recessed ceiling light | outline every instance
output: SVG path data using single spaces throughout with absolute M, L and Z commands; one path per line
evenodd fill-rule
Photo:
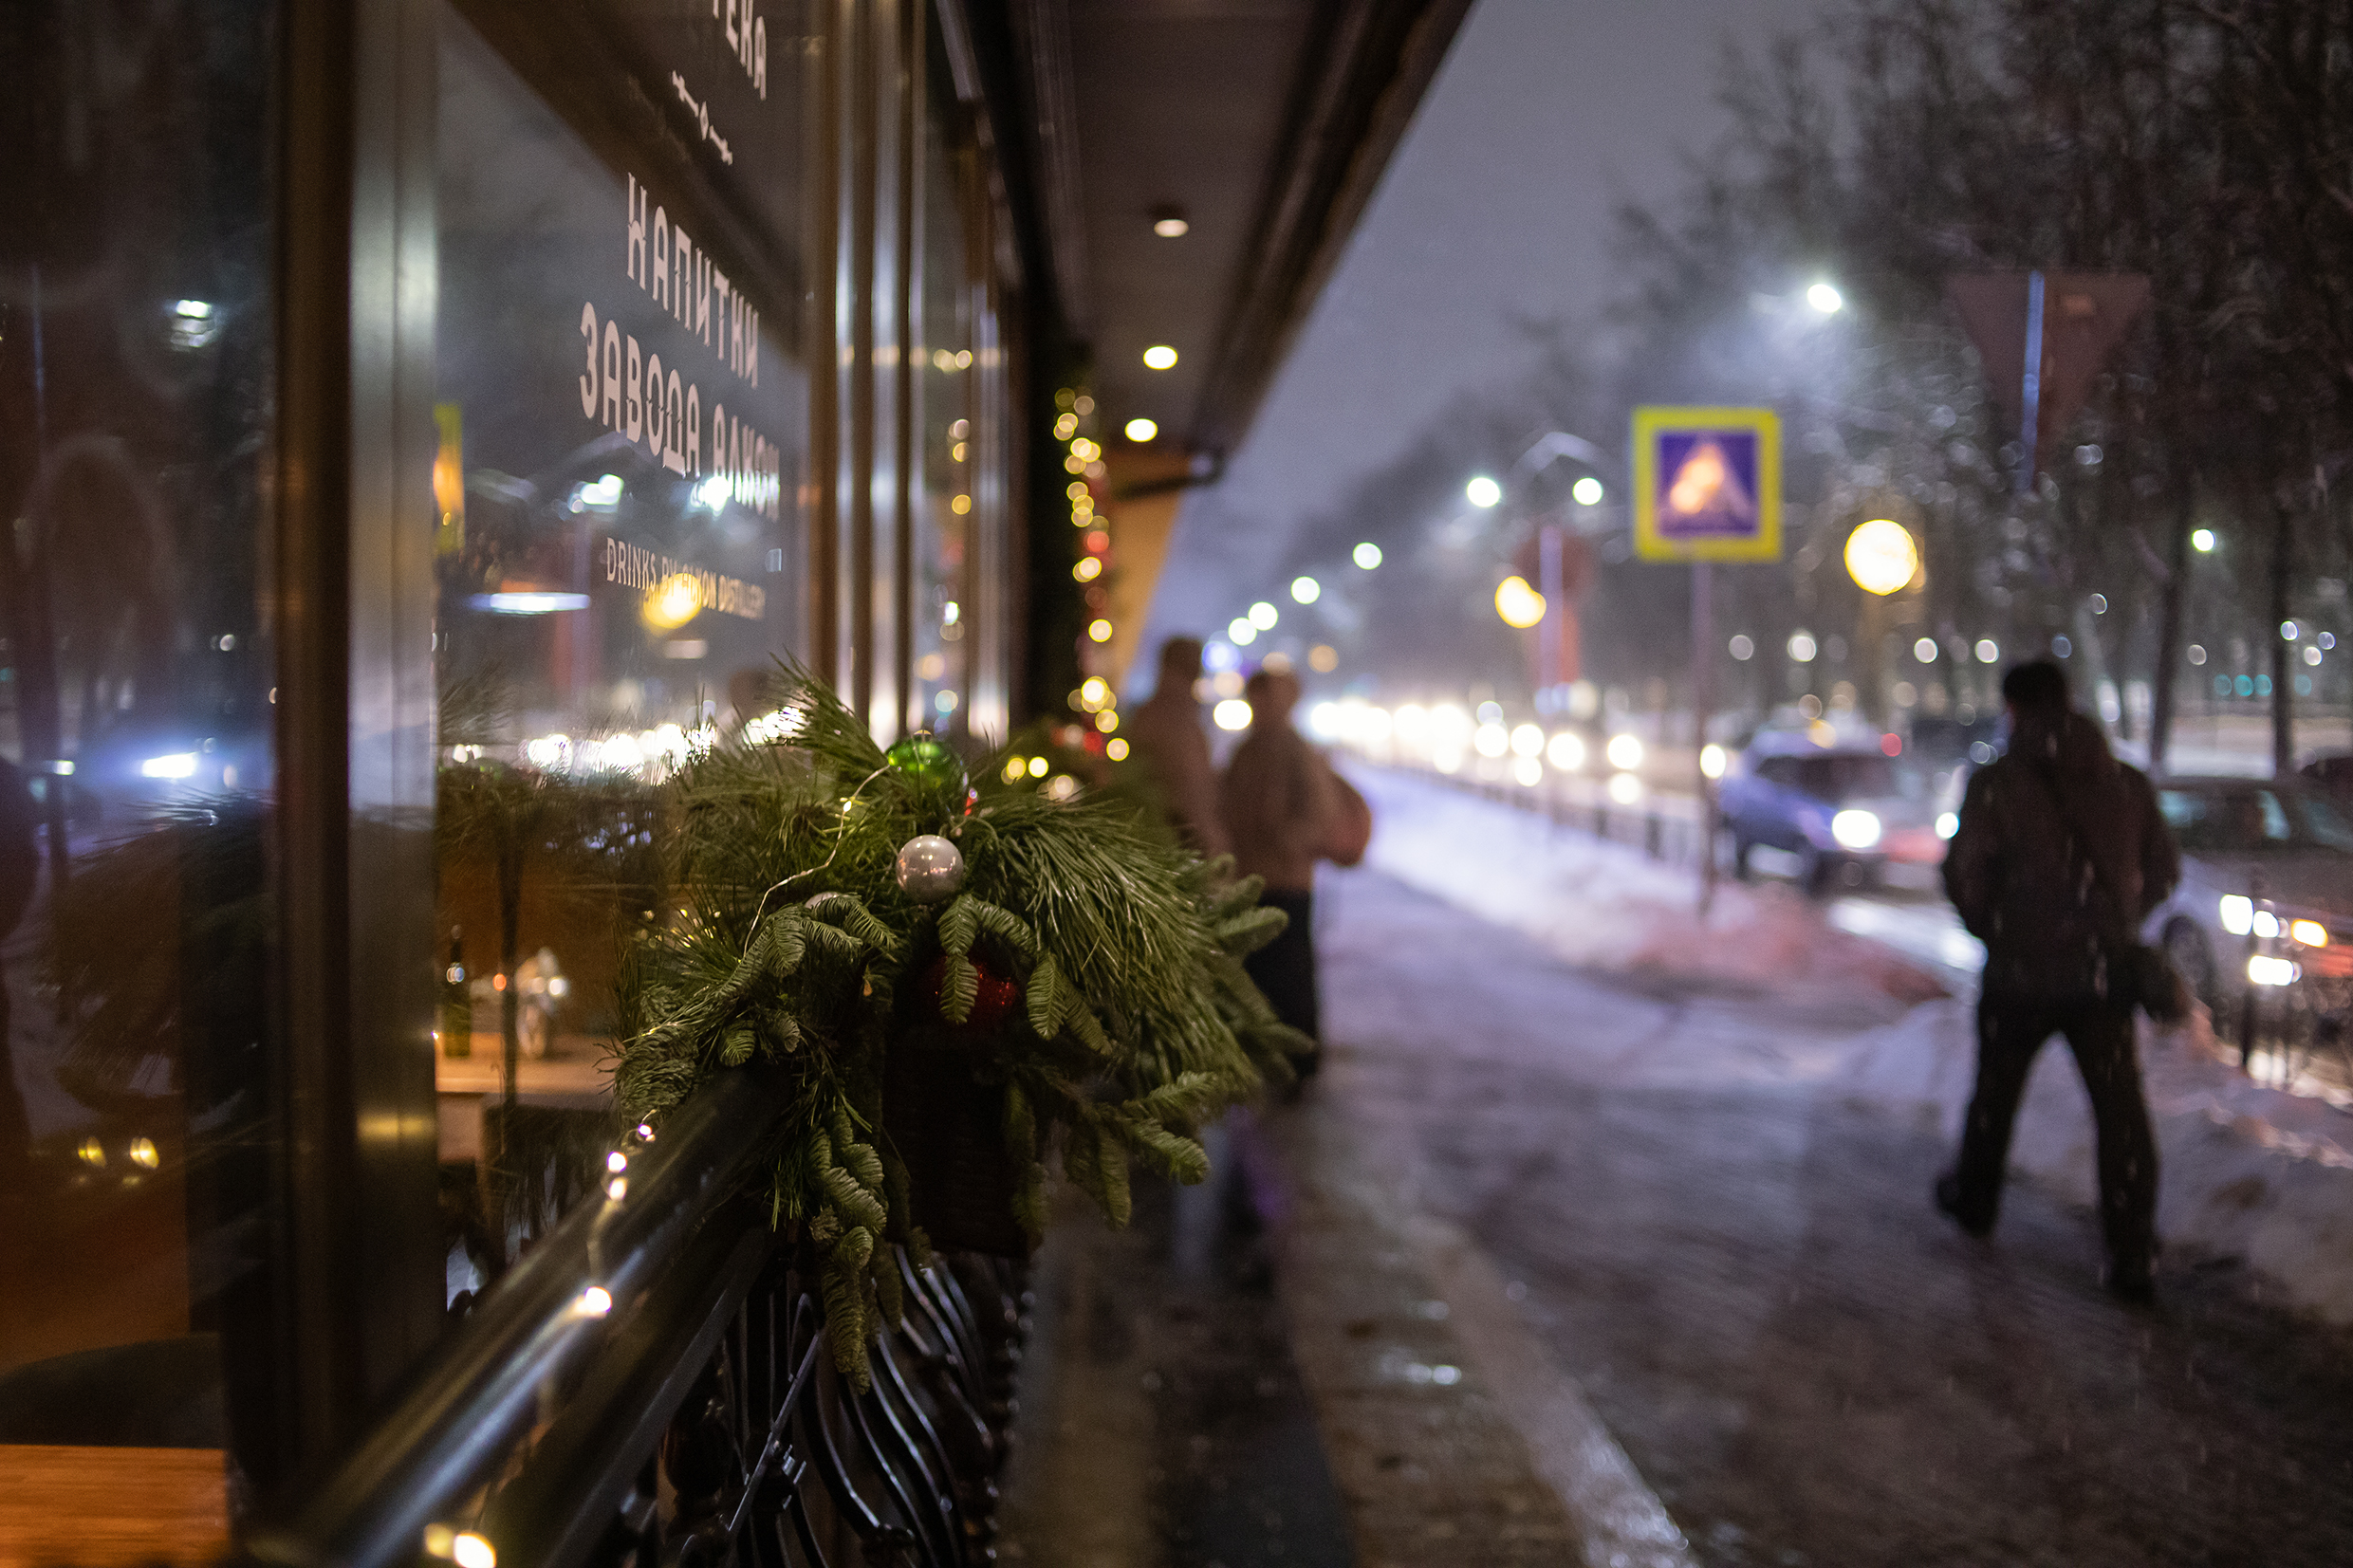
M 1153 230 L 1156 235 L 1165 238 L 1181 237 L 1189 231 L 1189 223 L 1182 209 L 1175 206 L 1160 206 L 1152 211 Z
M 1172 346 L 1163 344 L 1149 347 L 1142 353 L 1142 361 L 1149 368 L 1156 370 L 1165 370 L 1171 368 L 1178 361 L 1178 352 Z

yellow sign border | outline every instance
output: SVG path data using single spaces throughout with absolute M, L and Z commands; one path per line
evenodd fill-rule
M 1633 413 L 1632 469 L 1635 550 L 1639 560 L 1662 563 L 1722 562 L 1776 562 L 1782 558 L 1782 458 L 1780 423 L 1777 413 L 1769 408 L 1640 406 Z M 1753 537 L 1736 540 L 1675 540 L 1658 533 L 1657 508 L 1657 436 L 1664 433 L 1732 429 L 1754 431 L 1758 436 L 1758 527 Z

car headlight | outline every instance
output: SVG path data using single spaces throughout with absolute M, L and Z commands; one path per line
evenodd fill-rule
M 2219 901 L 2219 922 L 2226 932 L 2233 935 L 2244 936 L 2251 932 L 2253 922 L 2253 911 L 2251 899 L 2243 895 L 2223 895 Z
M 2257 986 L 2283 987 L 2293 984 L 2301 975 L 2301 968 L 2290 960 L 2260 954 L 2250 957 L 2247 968 L 2249 979 Z
M 1881 820 L 1872 812 L 1857 809 L 1839 811 L 1831 821 L 1831 836 L 1840 845 L 1849 850 L 1860 851 L 1870 849 L 1880 841 L 1882 832 Z

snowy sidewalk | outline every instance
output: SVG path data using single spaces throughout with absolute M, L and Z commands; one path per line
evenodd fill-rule
M 1517 1317 L 1541 1354 L 1483 1366 L 1472 1344 L 1443 1358 L 1509 1400 L 1532 1453 L 1575 1453 L 1581 1422 L 1551 1419 L 1555 1406 L 1590 1411 L 1706 1568 L 2030 1564 L 2070 1568 L 2170 1568 L 2353 1562 L 2353 1336 L 2291 1315 L 2275 1286 L 2243 1268 L 2200 1266 L 2185 1245 L 2166 1259 L 2157 1311 L 2125 1310 L 2099 1290 L 2096 1217 L 2040 1180 L 2016 1182 L 1992 1241 L 1968 1240 L 1928 1202 L 1966 1061 L 1966 1008 L 1801 983 L 1784 987 L 1566 963 L 1537 942 L 1368 868 L 1329 876 L 1317 900 L 1329 1057 L 1306 1107 L 1337 1120 L 1376 1166 L 1401 1224 L 1426 1214 L 1454 1228 L 1496 1286 L 1481 1292 L 1428 1269 L 1446 1329 Z M 2177 1106 L 2166 1116 L 2177 1179 L 2194 1165 Z M 2067 1134 L 2084 1119 L 2071 1089 L 2057 1096 Z M 2282 1205 L 2258 1206 L 2276 1224 L 2304 1224 Z M 1298 1298 L 1295 1268 L 1281 1282 L 1287 1308 Z
M 1958 966 L 1925 963 L 1936 928 L 1902 910 L 1871 905 L 1825 911 L 1781 887 L 1724 886 L 1705 925 L 1696 918 L 1694 875 L 1412 774 L 1358 766 L 1350 774 L 1374 805 L 1377 825 L 1367 865 L 1410 886 L 1525 934 L 1568 964 L 1695 991 L 1743 992 L 1809 1005 L 1843 1003 L 1861 1030 L 1764 1052 L 1729 1034 L 1644 1062 L 1631 1071 L 1685 1083 L 1771 1077 L 1841 1088 L 1846 1097 L 1936 1127 L 1955 1139 L 1973 1075 L 1973 1008 L 1969 996 L 1948 996 Z M 2160 1033 L 2143 1024 L 2143 1061 L 2163 1159 L 2159 1230 L 2181 1258 L 2238 1258 L 2274 1282 L 2290 1303 L 2334 1323 L 2353 1323 L 2353 1121 L 2333 1105 L 2254 1083 L 2217 1053 L 2201 1017 L 2192 1028 Z M 2018 1124 L 2011 1163 L 2070 1201 L 2090 1205 L 2096 1192 L 2091 1121 L 2065 1043 L 2056 1042 L 2039 1057 Z M 1903 941 L 1909 954 L 1856 932 L 1876 923 Z

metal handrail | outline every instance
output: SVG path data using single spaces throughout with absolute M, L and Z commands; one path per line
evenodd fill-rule
M 723 1073 L 665 1116 L 658 1135 L 626 1156 L 600 1197 L 573 1211 L 490 1290 L 420 1381 L 287 1522 L 256 1532 L 249 1546 L 254 1559 L 297 1568 L 387 1568 L 417 1560 L 427 1529 L 491 1478 L 541 1417 L 544 1392 L 563 1386 L 618 1337 L 634 1337 L 645 1355 L 622 1359 L 622 1373 L 588 1401 L 607 1413 L 661 1411 L 654 1397 L 695 1367 L 773 1244 L 764 1215 L 746 1211 L 727 1224 L 730 1202 L 769 1156 L 787 1094 L 778 1074 L 753 1065 Z M 666 1332 L 679 1310 L 700 1312 L 686 1335 L 647 1340 L 638 1320 L 662 1319 Z

